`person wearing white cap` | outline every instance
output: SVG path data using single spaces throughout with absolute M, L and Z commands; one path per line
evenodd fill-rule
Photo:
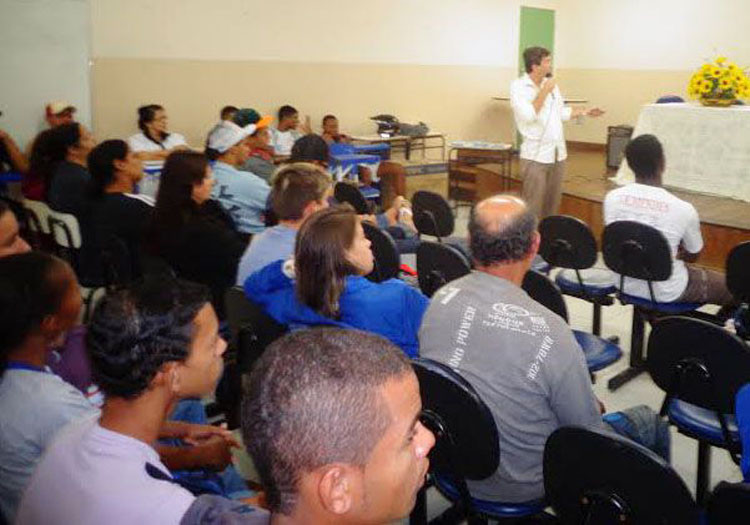
M 251 173 L 237 169 L 249 158 L 250 149 L 246 142 L 246 138 L 256 131 L 256 124 L 250 124 L 242 128 L 231 121 L 222 121 L 213 128 L 209 134 L 206 145 L 206 154 L 213 163 L 213 172 L 216 183 L 213 189 L 212 195 L 232 217 L 239 232 L 246 234 L 260 233 L 265 227 L 263 218 L 270 189 L 265 180 Z
M 45 119 L 49 125 L 50 129 L 63 124 L 67 124 L 74 121 L 73 115 L 76 113 L 76 107 L 65 101 L 53 101 L 45 105 Z

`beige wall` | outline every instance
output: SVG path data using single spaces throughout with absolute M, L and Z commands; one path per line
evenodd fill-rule
M 564 96 L 588 99 L 608 112 L 603 118 L 566 126 L 569 140 L 605 143 L 607 125 L 635 124 L 641 106 L 666 93 L 685 95 L 685 87 L 694 66 L 720 52 L 743 64 L 750 64 L 750 39 L 745 38 L 750 3 L 725 0 L 708 5 L 703 0 L 542 0 L 531 2 L 520 0 L 382 0 L 375 5 L 347 0 L 281 0 L 271 3 L 266 0 L 91 0 L 94 128 L 99 137 L 125 136 L 135 131 L 135 107 L 155 101 L 168 107 L 172 129 L 186 135 L 192 144 L 200 144 L 223 104 L 248 105 L 272 114 L 281 104 L 290 103 L 311 116 L 316 127 L 323 113 L 337 113 L 346 132 L 371 133 L 375 127 L 367 118 L 378 112 L 392 112 L 407 122 L 423 120 L 432 128 L 446 132 L 451 139 L 511 140 L 512 124 L 507 103 L 492 101 L 491 96 L 505 94 L 516 69 L 519 5 L 556 8 L 555 66 Z
M 725 0 L 708 4 L 701 0 L 568 0 L 561 2 L 556 14 L 556 33 L 555 62 L 562 91 L 566 97 L 590 99 L 591 104 L 603 107 L 608 113 L 601 118 L 589 121 L 582 125 L 568 125 L 566 131 L 567 139 L 602 143 L 606 141 L 606 126 L 620 124 L 635 124 L 642 104 L 654 102 L 660 95 L 675 94 L 687 99 L 686 88 L 693 71 L 703 62 L 723 53 L 744 67 L 750 64 L 750 41 L 747 37 L 747 23 L 750 18 L 750 2 Z
M 251 105 L 263 112 L 274 112 L 281 102 L 289 103 L 311 117 L 314 129 L 318 128 L 323 115 L 329 112 L 338 115 L 343 130 L 352 133 L 373 133 L 376 127 L 367 117 L 384 112 L 396 114 L 406 122 L 424 121 L 433 129 L 443 131 L 455 139 L 510 140 L 512 133 L 508 106 L 490 99 L 502 85 L 508 85 L 514 73 L 512 69 L 488 66 L 461 66 L 307 63 L 280 62 L 111 59 L 94 59 L 93 72 L 94 130 L 98 138 L 125 137 L 136 131 L 136 107 L 144 103 L 159 102 L 164 104 L 170 117 L 170 129 L 185 134 L 190 144 L 200 146 L 205 139 L 205 134 L 218 119 L 218 111 L 224 104 Z
M 272 3 L 265 0 L 95 0 L 91 2 L 92 22 L 94 131 L 99 138 L 128 135 L 136 131 L 136 108 L 143 103 L 161 103 L 168 109 L 171 130 L 185 134 L 192 145 L 199 145 L 218 117 L 219 108 L 226 104 L 252 107 L 273 114 L 281 104 L 289 103 L 311 116 L 315 129 L 324 113 L 338 114 L 344 131 L 351 133 L 374 133 L 375 125 L 367 118 L 378 113 L 393 113 L 406 122 L 425 121 L 431 129 L 443 131 L 452 139 L 510 140 L 513 132 L 508 105 L 490 99 L 506 91 L 517 63 L 519 0 L 382 0 L 376 4 L 346 0 L 278 0 Z M 557 0 L 537 0 L 532 4 L 541 7 L 555 7 Z
M 687 83 L 692 71 L 625 70 L 605 69 L 571 69 L 559 69 L 558 78 L 564 97 L 573 98 L 585 98 L 589 100 L 589 106 L 599 106 L 606 111 L 604 116 L 594 119 L 587 118 L 580 124 L 571 122 L 566 125 L 565 133 L 568 140 L 596 143 L 606 143 L 607 126 L 624 124 L 635 125 L 641 108 L 644 104 L 653 103 L 660 95 L 677 94 L 687 99 L 686 90 Z

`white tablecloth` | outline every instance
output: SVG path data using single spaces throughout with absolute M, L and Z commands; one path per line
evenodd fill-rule
M 663 185 L 704 193 L 750 201 L 750 106 L 734 106 L 727 108 L 704 107 L 694 103 L 652 104 L 644 106 L 639 116 L 633 136 L 649 133 L 656 135 L 663 145 L 666 158 L 666 168 L 663 178 Z M 614 179 L 619 185 L 634 181 L 634 176 L 624 159 Z

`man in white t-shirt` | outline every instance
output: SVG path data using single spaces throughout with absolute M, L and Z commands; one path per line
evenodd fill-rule
M 685 264 L 696 260 L 703 247 L 699 216 L 693 205 L 680 199 L 662 187 L 662 175 L 665 168 L 665 159 L 661 142 L 653 135 L 648 134 L 635 137 L 626 147 L 625 155 L 629 166 L 635 174 L 636 182 L 611 191 L 606 196 L 604 202 L 604 221 L 606 225 L 616 221 L 628 220 L 647 224 L 662 232 L 669 244 L 673 259 L 671 276 L 667 281 L 653 282 L 654 298 L 660 302 L 693 302 L 729 305 L 733 299 L 726 286 L 724 273 Z M 650 300 L 650 293 L 646 281 L 626 277 L 623 285 L 625 293 Z
M 573 108 L 565 106 L 560 90 L 552 76 L 552 55 L 547 49 L 540 47 L 531 47 L 524 50 L 523 56 L 526 73 L 512 82 L 510 90 L 511 106 L 513 111 L 517 129 L 523 138 L 520 150 L 520 167 L 523 184 L 522 195 L 528 206 L 540 219 L 556 213 L 561 200 L 565 163 L 567 156 L 562 122 L 575 118 L 585 116 L 598 117 L 604 113 L 600 108 Z
M 271 144 L 274 149 L 274 153 L 276 157 L 288 157 L 291 153 L 292 148 L 295 142 L 304 135 L 312 133 L 310 125 L 309 116 L 306 118 L 304 123 L 300 123 L 299 114 L 295 108 L 289 105 L 283 105 L 278 112 L 278 124 L 276 128 L 273 127 L 269 128 L 271 132 Z
M 194 505 L 203 505 L 190 492 L 176 484 L 154 448 L 157 437 L 164 437 L 163 424 L 170 409 L 179 399 L 203 396 L 213 391 L 222 371 L 222 356 L 227 346 L 218 333 L 218 321 L 211 305 L 209 292 L 203 285 L 162 278 L 145 280 L 106 296 L 97 307 L 88 330 L 87 344 L 95 380 L 107 397 L 100 417 L 78 421 L 63 429 L 44 454 L 24 494 L 17 516 L 17 524 L 74 523 L 81 525 L 149 523 L 172 524 L 183 523 L 185 514 L 198 515 Z M 228 431 L 215 427 L 203 427 L 200 432 L 180 437 L 192 444 L 232 440 Z M 262 512 L 252 512 L 255 517 L 262 518 Z

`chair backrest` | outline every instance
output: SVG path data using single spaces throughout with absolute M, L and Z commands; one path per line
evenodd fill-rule
M 684 317 L 666 317 L 654 323 L 648 342 L 647 368 L 656 385 L 669 395 L 695 405 L 714 410 L 722 414 L 733 414 L 737 391 L 750 380 L 750 349 L 741 339 L 721 327 L 703 320 Z
M 38 234 L 50 234 L 49 217 L 51 210 L 45 202 L 29 199 L 25 199 L 23 204 L 28 213 L 29 222 L 28 226 L 30 229 Z
M 365 198 L 357 187 L 352 184 L 344 182 L 338 182 L 334 188 L 334 199 L 340 203 L 347 203 L 351 205 L 358 214 L 367 214 L 371 213 L 370 208 Z
M 591 430 L 578 427 L 562 427 L 551 433 L 545 446 L 543 464 L 546 496 L 562 523 L 615 524 L 619 523 L 638 524 L 651 524 L 698 525 L 700 516 L 698 508 L 685 484 L 671 466 L 656 454 L 628 439 L 602 430 Z
M 412 203 L 413 219 L 415 226 L 420 234 L 434 236 L 440 238 L 449 236 L 453 233 L 455 225 L 455 221 L 449 204 L 442 196 L 436 193 L 428 191 L 420 190 L 413 194 Z
M 553 266 L 572 269 L 588 269 L 595 264 L 597 256 L 597 244 L 593 234 L 587 224 L 575 217 L 569 216 L 557 215 L 544 218 L 539 225 L 541 240 L 539 252 L 543 259 Z
M 399 253 L 395 243 L 390 234 L 367 222 L 362 222 L 365 236 L 371 241 L 371 247 L 374 258 L 374 270 L 365 277 L 374 282 L 381 282 L 389 279 L 398 277 L 401 262 Z
M 750 240 L 735 246 L 728 255 L 726 263 L 726 279 L 727 287 L 735 298 L 742 302 L 750 303 Z
M 464 254 L 459 250 L 451 245 L 427 241 L 422 241 L 418 246 L 416 254 L 418 281 L 420 289 L 426 296 L 430 297 L 442 286 L 469 273 L 471 269 L 471 264 Z
M 74 215 L 50 210 L 49 217 L 49 228 L 55 242 L 58 246 L 69 249 L 79 249 L 81 246 L 81 236 L 79 224 L 77 219 Z
M 724 481 L 718 484 L 714 490 L 708 505 L 708 523 L 711 525 L 733 525 L 745 520 L 750 513 L 750 484 L 742 482 L 740 483 L 731 483 Z
M 496 425 L 490 410 L 468 382 L 447 366 L 431 360 L 419 358 L 412 362 L 419 381 L 423 407 L 423 422 L 435 434 L 436 443 L 430 455 L 432 472 L 473 480 L 488 478 L 498 467 L 500 451 Z
M 672 260 L 670 248 L 667 240 L 660 231 L 651 226 L 634 221 L 615 221 L 605 227 L 603 234 L 603 254 L 605 263 L 611 270 L 624 276 L 650 281 L 664 281 L 670 278 L 672 271 Z
M 529 270 L 524 277 L 522 285 L 523 290 L 535 301 L 558 315 L 567 322 L 569 320 L 567 308 L 561 292 L 555 283 L 542 273 L 533 270 Z
M 225 294 L 225 305 L 226 315 L 232 336 L 232 344 L 237 350 L 237 361 L 240 374 L 251 371 L 252 366 L 268 345 L 288 331 L 286 326 L 278 323 L 264 312 L 262 308 L 247 298 L 241 287 L 230 287 Z

